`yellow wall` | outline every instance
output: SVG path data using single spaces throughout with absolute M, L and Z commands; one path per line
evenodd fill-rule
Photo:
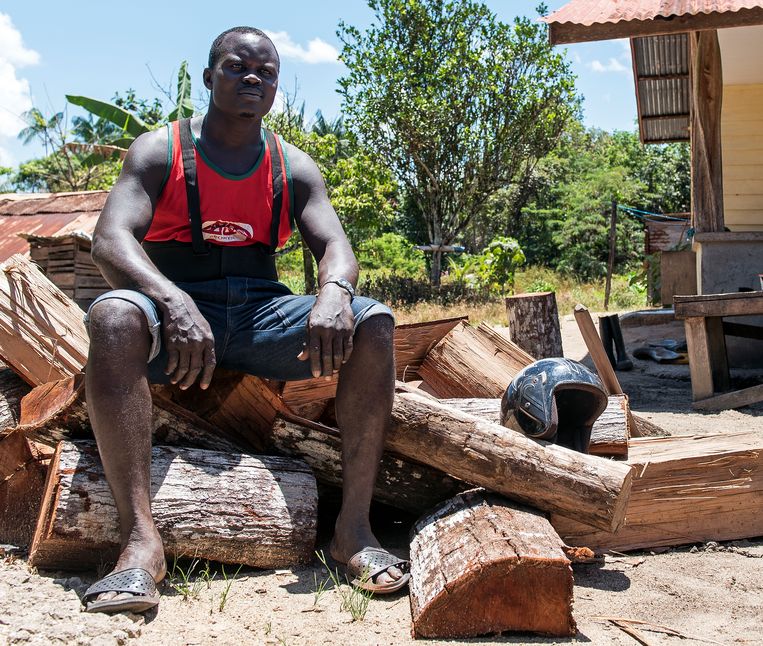
M 763 231 L 763 84 L 728 85 L 723 88 L 722 127 L 724 207 L 725 224 L 731 231 Z

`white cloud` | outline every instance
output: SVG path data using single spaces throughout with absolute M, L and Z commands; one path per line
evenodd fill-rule
M 598 60 L 593 60 L 589 65 L 594 72 L 603 73 L 609 72 L 624 73 L 630 72 L 630 69 L 617 59 L 613 57 L 605 64 Z
M 13 157 L 9 151 L 0 146 L 0 166 L 11 167 L 15 166 L 16 161 Z M 0 179 L 0 191 L 2 186 L 2 179 Z
M 40 58 L 38 53 L 24 46 L 20 32 L 13 25 L 10 16 L 0 13 L 0 137 L 15 137 L 25 125 L 19 115 L 32 107 L 29 84 L 27 79 L 17 77 L 17 69 L 38 63 Z M 0 161 L 5 164 L 13 163 L 7 151 L 0 148 Z
M 315 38 L 310 41 L 306 48 L 299 44 L 294 42 L 288 32 L 282 31 L 277 32 L 267 32 L 267 34 L 274 43 L 281 58 L 292 59 L 301 62 L 310 64 L 325 63 L 337 63 L 339 53 L 337 49 L 319 38 Z

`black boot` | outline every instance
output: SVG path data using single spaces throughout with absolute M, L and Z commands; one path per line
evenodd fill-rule
M 619 322 L 619 318 L 617 314 L 607 317 L 609 326 L 617 355 L 617 360 L 614 366 L 616 370 L 627 371 L 633 369 L 633 364 L 626 351 L 622 334 Z
M 610 321 L 610 317 L 604 316 L 599 318 L 599 331 L 602 343 L 608 358 L 613 368 L 616 368 L 616 361 L 613 349 L 613 338 Z

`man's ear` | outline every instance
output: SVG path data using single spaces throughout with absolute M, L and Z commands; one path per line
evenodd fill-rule
M 208 90 L 212 90 L 212 70 L 209 68 L 205 68 L 203 71 L 203 81 L 205 86 Z

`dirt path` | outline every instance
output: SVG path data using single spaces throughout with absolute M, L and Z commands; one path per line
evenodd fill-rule
M 80 612 L 78 596 L 94 578 L 94 574 L 31 573 L 23 560 L 8 555 L 0 559 L 0 644 L 214 644 L 411 644 L 409 603 L 406 594 L 371 600 L 363 621 L 355 621 L 342 609 L 339 592 L 329 589 L 316 599 L 316 585 L 327 578 L 321 565 L 279 571 L 241 571 L 233 583 L 221 610 L 221 601 L 226 585 L 219 570 L 208 587 L 203 581 L 188 599 L 165 584 L 160 611 L 146 617 L 89 615 Z M 464 643 L 551 644 L 555 643 L 636 644 L 635 640 L 604 618 L 629 618 L 648 623 L 637 627 L 650 644 L 763 644 L 763 540 L 717 545 L 712 544 L 609 558 L 603 563 L 575 566 L 575 616 L 580 630 L 576 639 L 560 641 L 524 635 L 468 640 Z M 663 366 L 636 360 L 634 371 L 618 374 L 635 410 L 673 434 L 726 432 L 742 429 L 763 431 L 763 406 L 703 415 L 692 411 L 687 366 Z M 411 519 L 377 509 L 374 520 L 386 543 L 404 552 Z M 626 341 L 631 347 L 648 339 L 682 337 L 681 326 L 671 325 L 638 330 L 624 329 Z M 565 354 L 581 360 L 587 354 L 572 318 L 562 321 Z M 324 513 L 320 544 L 325 550 L 331 519 L 331 510 Z M 685 637 L 667 635 L 660 626 L 673 629 Z M 742 380 L 753 377 L 748 373 L 736 375 Z M 433 644 L 462 643 L 429 641 Z

